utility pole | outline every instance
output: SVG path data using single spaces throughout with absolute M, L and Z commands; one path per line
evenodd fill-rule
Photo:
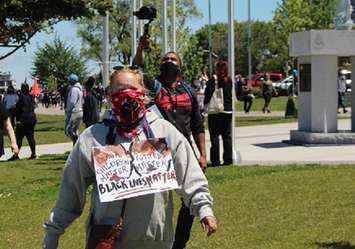
M 251 48 L 251 41 L 252 37 L 251 28 L 251 0 L 248 0 L 248 80 L 251 80 L 252 76 L 252 65 Z
M 236 149 L 235 126 L 235 92 L 235 83 L 234 85 L 235 79 L 235 64 L 234 59 L 235 61 L 234 42 L 234 0 L 228 0 L 228 53 L 229 75 L 230 79 L 231 77 L 232 83 L 232 122 L 231 126 L 232 134 L 232 142 L 233 164 L 238 164 L 241 160 L 239 154 Z
M 171 17 L 172 33 L 172 51 L 176 52 L 176 2 L 175 0 L 171 0 L 171 9 L 172 13 Z
M 163 37 L 163 52 L 165 55 L 168 51 L 168 43 L 167 26 L 167 0 L 162 0 L 162 19 Z
M 211 79 L 213 71 L 212 64 L 212 42 L 211 25 L 211 0 L 208 0 L 208 8 L 209 18 L 208 35 L 209 51 L 209 76 Z
M 103 30 L 102 49 L 102 57 L 103 61 L 102 66 L 102 77 L 103 81 L 102 83 L 104 87 L 108 86 L 109 80 L 109 52 L 110 48 L 109 41 L 109 11 L 107 11 L 106 10 L 105 15 L 103 18 Z
M 134 56 L 136 52 L 137 48 L 137 23 L 136 18 L 134 14 L 134 10 L 135 11 L 137 6 L 136 5 L 136 0 L 132 0 L 131 3 L 131 16 L 132 28 L 131 35 L 132 39 L 131 44 L 131 64 L 133 64 Z
M 144 32 L 143 29 L 143 22 L 140 20 L 138 20 L 138 37 L 141 37 L 142 36 Z M 139 0 L 138 5 L 138 9 L 140 9 L 143 5 L 143 0 Z

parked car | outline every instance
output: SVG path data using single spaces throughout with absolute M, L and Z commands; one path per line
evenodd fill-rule
M 253 77 L 249 82 L 253 87 L 259 87 L 261 83 L 261 80 L 259 79 L 264 78 L 265 80 L 265 74 L 267 73 L 259 73 Z M 270 72 L 269 75 L 270 79 L 272 82 L 276 82 L 279 81 L 283 79 L 283 75 L 280 73 L 274 72 Z
M 346 78 L 346 82 L 347 90 L 345 91 L 350 92 L 352 91 L 351 86 L 352 81 L 351 76 L 352 71 L 351 73 L 351 71 L 346 69 L 342 69 L 341 71 L 340 69 L 340 74 L 345 76 Z
M 277 91 L 279 95 L 288 95 L 291 90 L 292 92 L 292 87 L 294 79 L 294 77 L 292 74 L 284 79 L 273 83 L 273 85 Z M 297 85 L 295 88 L 295 94 L 297 94 Z

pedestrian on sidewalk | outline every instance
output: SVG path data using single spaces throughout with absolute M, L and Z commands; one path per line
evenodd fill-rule
M 66 102 L 66 107 L 65 111 L 66 117 L 65 133 L 72 141 L 74 145 L 80 135 L 79 134 L 80 123 L 82 119 L 83 115 L 83 91 L 82 86 L 79 81 L 79 77 L 75 74 L 68 75 L 68 80 L 70 87 L 68 91 L 68 96 Z
M 35 126 L 37 122 L 36 115 L 34 111 L 35 109 L 35 104 L 34 97 L 30 95 L 30 89 L 27 83 L 23 83 L 21 86 L 21 93 L 18 101 L 16 105 L 16 138 L 19 150 L 20 150 L 22 146 L 23 138 L 26 137 L 31 150 L 31 156 L 27 159 L 36 159 L 36 144 L 34 136 L 34 132 Z M 18 160 L 19 158 L 18 153 L 14 153 L 14 155 L 8 161 Z
M 338 79 L 337 85 L 338 93 L 338 113 L 340 113 L 339 108 L 341 108 L 343 109 L 343 113 L 347 113 L 348 111 L 346 109 L 344 102 L 346 90 L 346 76 L 341 74 L 339 74 Z
M 253 103 L 253 101 L 255 97 L 253 93 L 252 92 L 252 88 L 250 84 L 244 78 L 242 81 L 242 88 L 241 99 L 243 100 L 244 104 L 244 110 L 245 114 L 249 114 L 251 108 Z
M 9 86 L 8 87 L 6 93 L 3 98 L 3 102 L 8 113 L 11 121 L 12 127 L 15 127 L 15 121 L 16 113 L 15 108 L 16 110 L 16 104 L 18 101 L 18 96 L 15 91 L 14 87 L 11 85 Z
M 212 210 L 212 198 L 209 192 L 207 180 L 201 170 L 190 145 L 181 133 L 169 122 L 160 118 L 154 113 L 146 110 L 144 103 L 147 91 L 143 84 L 143 76 L 141 72 L 124 67 L 123 69 L 117 70 L 112 74 L 110 82 L 110 98 L 113 110 L 109 113 L 107 122 L 99 123 L 92 126 L 85 130 L 79 138 L 67 160 L 62 179 L 60 191 L 55 206 L 51 211 L 50 218 L 44 226 L 46 233 L 43 244 L 43 248 L 58 249 L 59 238 L 66 229 L 84 211 L 87 190 L 90 185 L 95 184 L 91 192 L 91 205 L 86 237 L 92 242 L 91 238 L 100 234 L 94 232 L 96 227 L 110 233 L 112 226 L 117 224 L 120 217 L 121 210 L 124 209 L 122 230 L 116 243 L 111 248 L 130 249 L 134 248 L 155 249 L 171 249 L 173 242 L 173 200 L 172 191 L 166 191 L 120 200 L 109 202 L 101 202 L 99 198 L 99 188 L 96 186 L 94 164 L 92 151 L 93 147 L 102 146 L 111 153 L 113 149 L 118 147 L 125 150 L 126 155 L 131 154 L 131 150 L 126 149 L 121 143 L 131 143 L 130 149 L 138 143 L 153 137 L 165 139 L 165 145 L 172 153 L 173 166 L 176 173 L 176 180 L 181 188 L 176 191 L 183 199 L 191 213 L 199 217 L 201 224 L 209 236 L 217 230 L 217 223 Z M 133 174 L 147 174 L 146 168 L 137 169 Z M 90 244 L 85 248 L 97 248 Z M 105 239 L 105 232 L 102 237 L 96 239 Z M 162 161 L 157 161 L 157 165 L 161 165 Z M 120 176 L 126 179 L 131 176 Z
M 263 97 L 264 101 L 264 105 L 262 109 L 262 112 L 265 113 L 271 113 L 269 106 L 273 95 L 277 96 L 276 95 L 278 94 L 272 83 L 272 82 L 270 79 L 269 74 L 265 74 L 265 78 L 260 78 L 261 82 L 260 89 L 261 87 L 261 94 Z
M 228 65 L 227 61 L 223 60 L 219 60 L 216 64 L 216 72 L 217 76 L 212 78 L 207 82 L 207 86 L 205 92 L 205 98 L 204 102 L 206 106 L 209 104 L 216 87 L 223 89 L 223 101 L 224 111 L 217 113 L 208 113 L 208 127 L 210 135 L 211 144 L 210 153 L 211 162 L 212 166 L 217 166 L 221 165 L 220 159 L 220 155 L 219 136 L 223 137 L 222 138 L 223 144 L 223 165 L 229 165 L 233 163 L 232 142 L 231 130 L 232 128 L 232 103 L 233 93 L 232 95 L 233 84 L 231 79 L 228 75 Z
M 95 95 L 93 91 L 93 87 L 95 83 L 95 78 L 93 77 L 89 77 L 85 84 L 86 94 L 84 98 L 83 111 L 83 121 L 86 127 L 87 128 L 92 125 L 98 122 L 99 122 L 99 109 L 98 100 Z
M 191 135 L 192 135 L 199 151 L 199 161 L 201 169 L 204 171 L 207 166 L 205 142 L 204 120 L 201 114 L 196 94 L 192 87 L 183 80 L 182 65 L 182 61 L 179 55 L 175 52 L 168 52 L 163 56 L 160 67 L 160 75 L 155 79 L 146 79 L 145 84 L 150 92 L 150 96 L 153 96 L 152 100 L 156 105 L 163 117 L 174 125 L 185 137 L 190 144 L 192 144 Z M 179 211 L 175 235 L 175 240 L 172 249 L 184 249 L 189 239 L 194 218 L 185 202 L 183 202 Z M 143 55 L 144 49 L 149 47 L 150 41 L 148 36 L 143 35 L 140 40 L 136 55 L 136 64 L 143 67 L 144 63 Z
M 3 132 L 5 130 L 8 136 L 10 141 L 11 147 L 12 152 L 17 155 L 19 152 L 18 145 L 17 147 L 16 139 L 13 127 L 12 127 L 8 112 L 2 102 L 0 102 L 0 118 L 2 122 L 2 125 L 0 125 L 0 157 L 4 155 L 5 153 L 4 149 Z

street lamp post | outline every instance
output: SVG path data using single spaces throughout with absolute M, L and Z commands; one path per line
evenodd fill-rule
M 108 84 L 109 78 L 109 49 L 110 51 L 109 44 L 109 11 L 107 11 L 106 10 L 105 15 L 103 18 L 103 30 L 102 49 L 102 60 L 103 58 L 102 73 L 103 85 L 105 88 Z
M 171 14 L 172 36 L 172 51 L 176 52 L 176 2 L 175 0 L 171 0 L 171 10 L 172 14 Z
M 233 164 L 238 164 L 241 160 L 240 156 L 236 149 L 235 126 L 235 92 L 235 83 L 234 85 L 235 79 L 235 61 L 234 63 L 235 56 L 234 47 L 235 49 L 234 42 L 234 0 L 228 0 L 228 57 L 229 71 L 229 75 L 232 81 L 232 122 L 231 126 L 232 134 L 232 142 Z
M 208 31 L 208 35 L 209 51 L 209 76 L 211 79 L 213 71 L 212 64 L 212 42 L 211 25 L 211 0 L 209 0 L 208 3 L 209 22 Z
M 251 5 L 250 0 L 248 0 L 248 79 L 251 80 L 252 72 L 252 66 L 251 49 Z

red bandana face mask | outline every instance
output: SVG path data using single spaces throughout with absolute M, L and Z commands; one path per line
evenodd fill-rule
M 127 133 L 132 133 L 137 127 L 138 123 L 144 116 L 146 112 L 146 109 L 144 104 L 145 92 L 142 90 L 128 89 L 124 89 L 126 90 L 121 90 L 111 96 L 112 108 L 116 117 L 118 124 L 118 132 L 122 134 L 122 132 Z

